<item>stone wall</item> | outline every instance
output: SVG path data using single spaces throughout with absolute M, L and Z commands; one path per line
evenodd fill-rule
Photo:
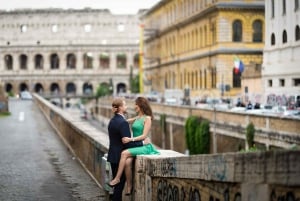
M 169 150 L 160 150 L 161 155 L 137 156 L 135 163 L 134 178 L 134 189 L 132 199 L 138 201 L 142 200 L 147 201 L 175 201 L 180 200 L 187 201 L 191 200 L 248 201 L 279 200 L 288 200 L 295 201 L 300 199 L 300 151 L 289 151 L 285 150 L 281 151 L 249 153 L 234 153 L 186 156 L 177 152 Z M 51 104 L 40 97 L 35 95 L 35 101 L 51 124 L 68 147 L 77 157 L 80 162 L 85 169 L 94 179 L 99 185 L 104 182 L 106 177 L 105 173 L 106 167 L 103 163 L 102 156 L 107 152 L 108 144 L 108 136 L 92 127 L 85 122 L 77 120 L 70 115 L 59 108 Z

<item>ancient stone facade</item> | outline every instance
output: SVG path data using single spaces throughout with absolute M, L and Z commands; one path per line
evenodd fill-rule
M 58 93 L 64 94 L 67 93 L 79 94 L 90 93 L 96 90 L 99 84 L 104 83 L 112 85 L 114 93 L 125 92 L 129 89 L 129 80 L 130 68 L 133 68 L 133 73 L 138 74 L 139 30 L 139 14 L 135 15 L 112 15 L 108 9 L 99 10 L 95 9 L 71 10 L 56 9 L 28 10 L 24 10 L 4 11 L 0 11 L 0 72 L 1 70 L 0 79 L 6 92 L 16 94 L 22 91 L 27 90 L 31 92 Z
M 234 1 L 228 0 L 220 0 L 216 1 L 208 0 L 188 0 L 186 1 L 176 0 L 161 2 L 146 12 L 142 17 L 145 28 L 145 77 L 152 81 L 152 86 L 148 85 L 148 91 L 152 89 L 163 92 L 165 89 L 172 88 L 182 89 L 189 88 L 192 97 L 214 97 L 229 96 L 233 97 L 242 94 L 244 87 L 241 83 L 241 79 L 242 73 L 234 73 L 234 62 L 235 58 L 239 59 L 243 62 L 245 67 L 249 64 L 254 64 L 261 65 L 264 42 L 264 0 L 258 0 L 248 1 L 238 0 Z

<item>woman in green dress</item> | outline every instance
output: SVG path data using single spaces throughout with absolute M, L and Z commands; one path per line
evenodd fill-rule
M 125 167 L 126 161 L 128 158 L 133 157 L 139 155 L 144 155 L 159 154 L 159 152 L 150 142 L 149 144 L 148 134 L 151 128 L 153 116 L 152 110 L 149 103 L 147 99 L 143 97 L 138 97 L 135 101 L 135 110 L 139 116 L 126 120 L 130 123 L 132 123 L 132 127 L 133 137 L 130 138 L 126 137 L 123 139 L 123 143 L 127 143 L 131 141 L 144 141 L 144 145 L 140 147 L 129 148 L 123 151 L 122 151 L 118 169 L 117 173 L 114 179 L 109 182 L 109 185 L 113 187 L 120 182 L 120 178 Z M 128 188 L 126 195 L 130 195 L 132 188 L 131 173 L 130 176 L 126 173 L 127 190 Z

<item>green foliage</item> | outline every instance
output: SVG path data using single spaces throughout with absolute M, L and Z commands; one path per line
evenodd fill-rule
M 0 112 L 0 117 L 3 117 L 11 115 L 11 113 L 9 112 Z
M 8 94 L 9 97 L 14 97 L 15 96 L 13 92 L 14 91 L 9 91 Z
M 247 143 L 249 148 L 253 147 L 254 143 L 255 128 L 253 123 L 252 122 L 248 124 L 246 128 L 246 137 Z
M 189 149 L 191 155 L 196 154 L 200 154 L 209 153 L 210 138 L 209 127 L 209 122 L 205 120 L 201 121 L 202 120 L 194 116 L 190 116 L 186 121 L 185 128 L 186 140 L 188 149 Z
M 96 92 L 96 96 L 97 98 L 112 94 L 112 88 L 111 90 L 109 85 L 105 83 L 101 83 L 98 87 Z
M 133 76 L 130 81 L 130 86 L 132 94 L 133 93 L 138 93 L 140 92 L 139 85 L 139 75 L 135 75 L 137 76 Z
M 165 134 L 166 132 L 166 114 L 161 114 L 160 117 L 160 125 L 161 129 Z

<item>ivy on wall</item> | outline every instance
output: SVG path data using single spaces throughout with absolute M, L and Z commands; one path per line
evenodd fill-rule
M 209 153 L 210 147 L 210 140 L 209 123 L 208 121 L 194 116 L 190 116 L 186 121 L 185 126 L 185 133 L 187 146 L 191 155 L 196 154 L 205 154 Z

